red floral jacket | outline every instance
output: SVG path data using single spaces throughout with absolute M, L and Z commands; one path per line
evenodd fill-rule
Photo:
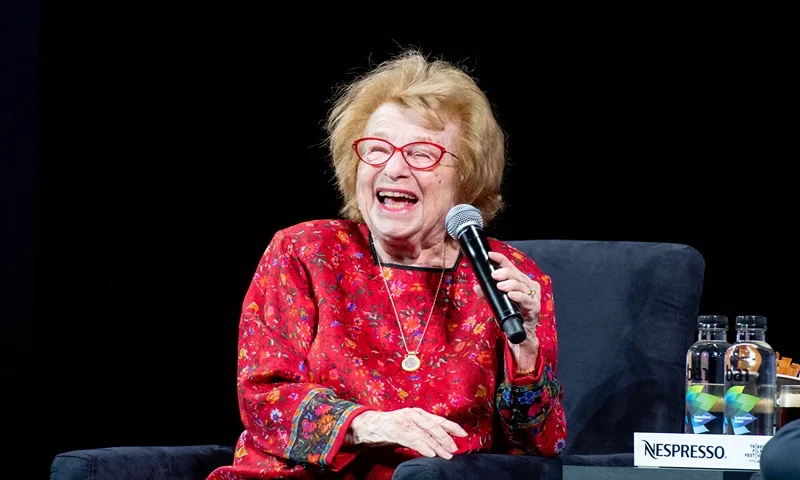
M 537 334 L 541 344 L 537 370 L 532 376 L 518 377 L 509 346 L 487 303 L 474 294 L 475 275 L 463 255 L 445 274 L 419 355 L 423 367 L 410 373 L 399 367 L 405 353 L 394 313 L 381 274 L 385 276 L 410 349 L 417 349 L 443 269 L 385 265 L 381 273 L 366 225 L 342 220 L 322 220 L 299 224 L 277 233 L 261 258 L 242 306 L 238 350 L 238 397 L 244 430 L 238 440 L 233 465 L 217 468 L 207 480 L 287 478 L 312 478 L 325 473 L 344 478 L 390 478 L 398 463 L 420 455 L 406 447 L 345 446 L 345 434 L 353 417 L 369 409 L 385 411 L 416 406 L 460 424 L 469 436 L 454 438 L 460 454 L 491 452 L 548 456 L 557 455 L 565 446 L 566 424 L 561 403 L 562 391 L 556 374 L 557 340 L 551 280 L 529 258 L 507 244 L 490 238 L 490 248 L 506 255 L 522 271 L 542 285 L 542 306 Z

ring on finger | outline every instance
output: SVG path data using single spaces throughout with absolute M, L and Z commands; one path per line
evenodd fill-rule
M 535 298 L 536 290 L 532 288 L 531 288 L 528 294 L 531 298 Z

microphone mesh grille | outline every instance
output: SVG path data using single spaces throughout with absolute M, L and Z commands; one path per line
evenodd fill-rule
M 463 225 L 472 224 L 476 224 L 482 228 L 483 226 L 483 221 L 481 213 L 478 209 L 471 205 L 467 204 L 460 204 L 453 207 L 448 213 L 446 219 L 446 228 L 450 236 L 455 239 L 457 238 L 457 233 Z

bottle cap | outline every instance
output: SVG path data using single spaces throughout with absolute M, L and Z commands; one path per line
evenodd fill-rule
M 765 316 L 757 315 L 741 315 L 736 317 L 736 324 L 737 328 L 746 328 L 767 329 L 767 319 Z
M 728 317 L 724 315 L 702 315 L 698 317 L 697 323 L 699 328 L 724 329 L 728 329 Z

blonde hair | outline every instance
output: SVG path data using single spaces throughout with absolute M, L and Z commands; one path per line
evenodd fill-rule
M 416 50 L 408 50 L 341 88 L 335 96 L 326 124 L 331 155 L 339 191 L 345 202 L 340 212 L 347 218 L 357 221 L 363 220 L 356 198 L 356 178 L 359 161 L 352 148 L 352 143 L 363 135 L 370 117 L 382 104 L 393 102 L 413 109 L 422 116 L 428 129 L 441 130 L 447 120 L 457 123 L 459 129 L 458 142 L 456 146 L 458 181 L 456 188 L 458 202 L 471 204 L 482 212 L 484 223 L 488 224 L 504 206 L 500 190 L 505 164 L 505 136 L 493 113 L 488 99 L 472 77 L 456 66 L 439 59 L 430 61 Z

